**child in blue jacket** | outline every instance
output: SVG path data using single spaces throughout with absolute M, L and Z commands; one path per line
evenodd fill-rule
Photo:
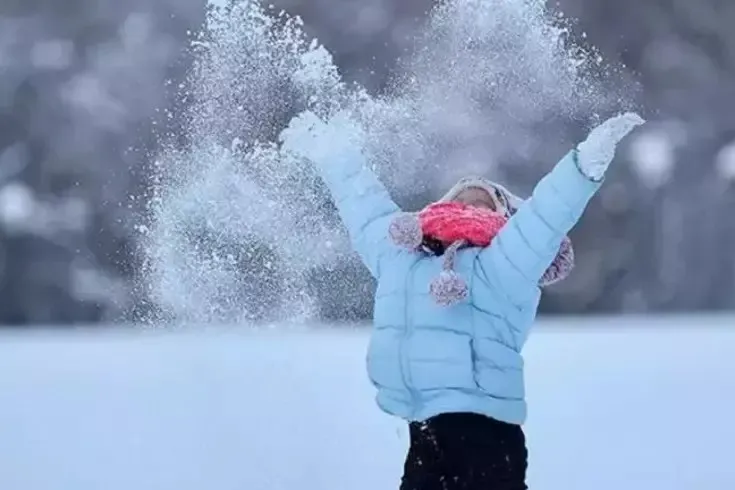
M 357 252 L 377 282 L 374 312 L 374 326 L 367 356 L 368 374 L 377 391 L 376 402 L 382 410 L 409 422 L 411 440 L 400 490 L 526 490 L 527 451 L 521 426 L 526 418 L 522 349 L 536 316 L 542 287 L 566 276 L 574 260 L 567 236 L 600 186 L 618 142 L 644 121 L 632 112 L 613 117 L 591 131 L 586 140 L 562 158 L 536 186 L 530 199 L 523 201 L 498 184 L 479 178 L 462 179 L 442 200 L 419 213 L 403 213 L 365 163 L 362 128 L 346 113 L 337 113 L 326 122 L 308 111 L 294 118 L 281 135 L 284 150 L 313 163 L 329 189 Z

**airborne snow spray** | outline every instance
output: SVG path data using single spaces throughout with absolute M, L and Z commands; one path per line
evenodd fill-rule
M 372 97 L 363 90 L 342 82 L 327 50 L 305 36 L 300 21 L 283 14 L 270 16 L 255 0 L 247 0 L 211 10 L 205 30 L 192 45 L 197 57 L 188 81 L 181 88 L 181 98 L 187 102 L 185 145 L 168 144 L 158 158 L 155 194 L 151 204 L 152 224 L 144 238 L 148 265 L 148 286 L 153 299 L 171 316 L 186 322 L 248 322 L 309 318 L 316 311 L 308 288 L 309 274 L 319 267 L 335 267 L 349 256 L 349 248 L 320 181 L 307 164 L 284 158 L 274 141 L 293 113 L 307 107 L 325 116 L 336 109 L 351 109 L 370 131 L 367 153 L 377 173 L 394 192 L 403 192 L 447 181 L 468 172 L 490 172 L 499 160 L 531 150 L 538 139 L 537 125 L 551 118 L 570 118 L 604 112 L 619 103 L 617 96 L 582 74 L 603 70 L 598 55 L 586 54 L 566 44 L 567 30 L 550 17 L 543 3 L 529 0 L 452 0 L 435 7 L 418 39 L 413 54 L 403 61 L 387 93 Z M 346 276 L 340 288 L 364 288 Z

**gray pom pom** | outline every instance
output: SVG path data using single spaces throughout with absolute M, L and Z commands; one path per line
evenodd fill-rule
M 449 306 L 457 304 L 466 298 L 468 294 L 468 288 L 466 282 L 457 274 L 453 271 L 449 270 L 443 270 L 437 278 L 432 281 L 430 285 L 430 292 L 438 304 L 444 306 Z
M 389 235 L 395 244 L 412 250 L 419 249 L 423 240 L 423 236 L 417 214 L 403 213 L 395 218 L 391 223 L 389 227 Z
M 547 269 L 539 282 L 540 287 L 545 287 L 554 284 L 563 280 L 569 275 L 574 267 L 575 261 L 574 252 L 571 241 L 568 237 L 563 240 L 559 251 L 552 264 Z

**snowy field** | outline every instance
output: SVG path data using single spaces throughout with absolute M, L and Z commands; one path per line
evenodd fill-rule
M 230 329 L 172 333 L 146 332 L 7 333 L 0 335 L 0 490 L 396 490 L 406 445 L 407 429 L 376 410 L 363 365 L 367 337 L 364 329 L 298 331 L 284 328 L 257 333 Z M 730 490 L 735 488 L 735 317 L 705 318 L 696 317 L 649 320 L 622 317 L 596 320 L 547 320 L 538 327 L 527 349 L 530 418 L 527 427 L 531 454 L 530 485 L 536 490 Z

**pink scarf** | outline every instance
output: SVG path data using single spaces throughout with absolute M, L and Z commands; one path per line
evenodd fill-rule
M 420 226 L 424 235 L 435 239 L 448 246 L 456 242 L 462 241 L 471 246 L 482 247 L 487 247 L 500 230 L 507 222 L 507 218 L 502 214 L 486 209 L 455 202 L 441 202 L 429 205 L 418 213 Z
M 457 251 L 464 246 L 485 247 L 489 246 L 494 238 L 507 223 L 509 218 L 503 214 L 457 202 L 438 202 L 430 205 L 418 213 L 404 213 L 395 218 L 390 226 L 389 233 L 394 243 L 412 250 L 427 252 L 424 241 L 428 238 L 439 241 L 444 247 L 444 261 L 442 274 L 431 283 L 430 290 L 438 303 L 447 306 L 458 303 L 468 295 L 466 282 L 453 271 L 454 262 Z M 574 266 L 574 255 L 570 239 L 566 236 L 561 244 L 558 254 L 539 282 L 540 288 L 565 279 Z

